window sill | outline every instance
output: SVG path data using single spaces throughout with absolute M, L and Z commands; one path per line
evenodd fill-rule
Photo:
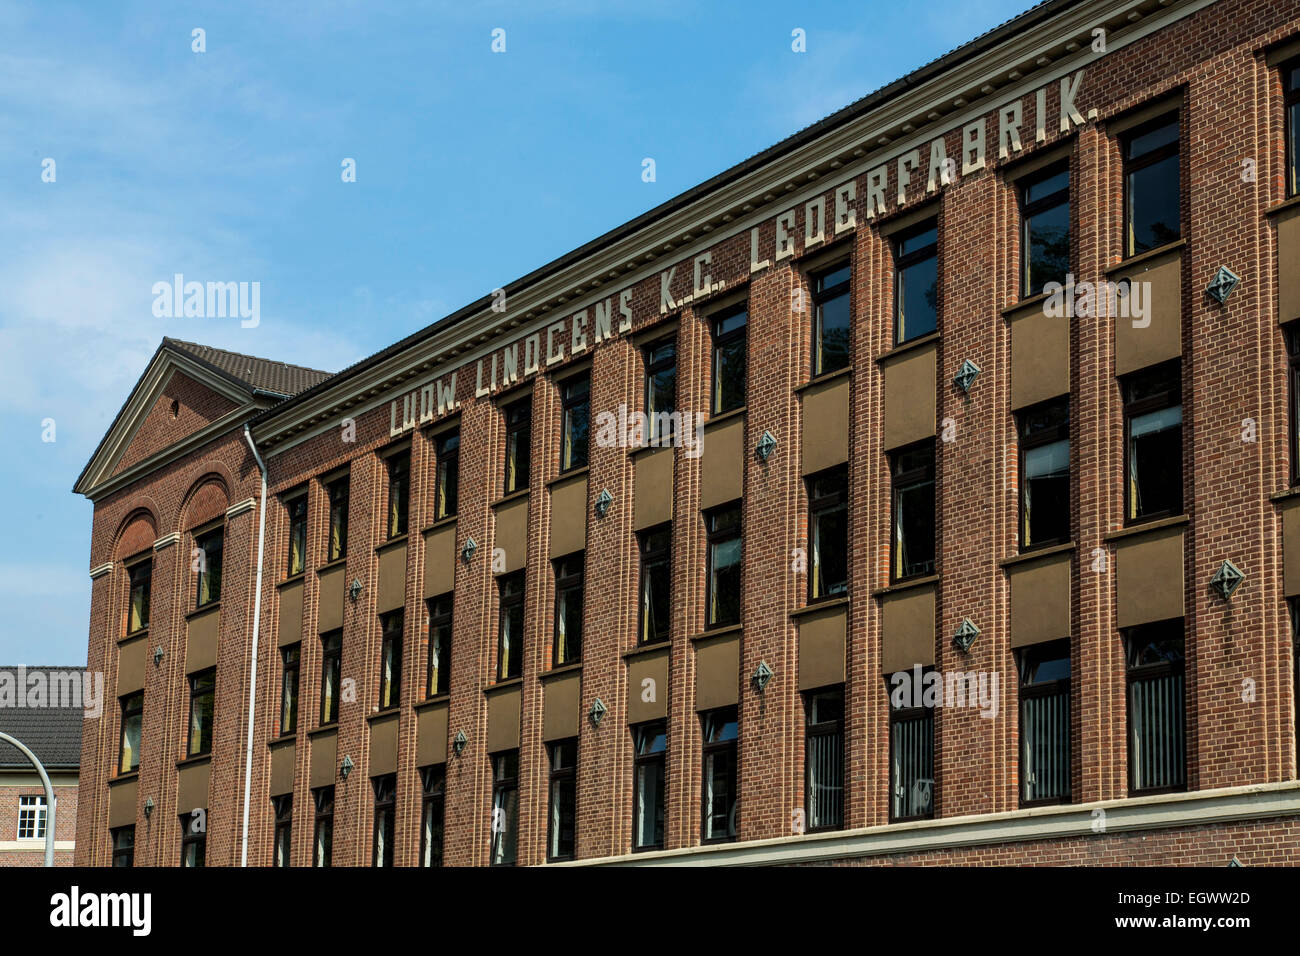
M 1000 566 L 1006 568 L 1065 553 L 1072 552 L 1076 549 L 1075 541 L 1068 541 L 1062 543 L 1021 552 L 999 562 Z
M 1269 496 L 1269 500 L 1273 502 L 1283 502 L 1295 499 L 1300 498 L 1300 486 L 1295 486 L 1273 494 Z
M 624 652 L 622 656 L 626 661 L 636 657 L 650 654 L 654 652 L 669 649 L 671 646 L 671 639 L 665 639 L 649 643 L 639 645 L 631 650 Z
M 392 706 L 381 710 L 373 712 L 366 717 L 367 723 L 371 722 L 380 721 L 392 717 L 397 717 L 400 713 L 400 706 Z
M 400 544 L 405 544 L 408 542 L 409 534 L 405 533 L 395 536 L 386 540 L 375 547 L 376 554 L 381 553 Z
M 438 705 L 446 705 L 450 700 L 450 692 L 445 692 L 432 697 L 428 697 L 414 704 L 413 709 L 417 711 L 434 707 Z
M 692 642 L 699 642 L 719 637 L 737 635 L 741 633 L 743 629 L 743 624 L 730 624 L 732 625 L 718 626 L 698 633 L 691 638 Z
M 1147 251 L 1134 255 L 1122 260 L 1114 265 L 1105 268 L 1104 273 L 1109 276 L 1119 272 L 1126 271 L 1136 266 L 1166 255 L 1171 252 L 1183 249 L 1188 243 L 1184 237 L 1174 241 Z
M 742 418 L 746 415 L 747 409 L 746 404 L 739 407 L 715 414 L 710 413 L 710 417 L 704 422 L 704 428 L 707 429 L 716 424 L 721 424 L 738 418 Z
M 847 606 L 850 602 L 849 596 L 836 596 L 828 598 L 817 600 L 789 612 L 789 616 L 795 619 L 818 612 Z
M 138 781 L 140 774 L 139 768 L 138 769 L 118 774 L 108 780 L 108 785 L 111 787 L 115 785 L 122 784 L 132 781 Z
M 1003 318 L 1009 318 L 1019 313 L 1041 305 L 1051 297 L 1053 293 L 1041 292 L 1034 295 L 1020 298 L 1017 302 L 1003 308 L 1000 313 Z
M 1263 212 L 1266 217 L 1271 217 L 1295 208 L 1300 208 L 1300 195 L 1296 195 L 1274 205 Z
M 873 597 L 882 597 L 909 590 L 938 584 L 941 575 L 933 574 L 920 577 L 911 578 L 896 582 L 872 592 Z
M 142 638 L 147 638 L 150 630 L 146 627 L 126 635 L 118 639 L 118 646 Z
M 346 565 L 347 560 L 346 555 L 322 565 L 317 568 L 318 575 L 337 567 L 342 567 Z
M 794 388 L 794 393 L 799 394 L 842 378 L 850 378 L 852 374 L 852 363 L 840 369 L 813 377 L 807 382 Z
M 506 678 L 483 687 L 483 692 L 487 694 L 515 687 L 522 687 L 524 678 L 520 677 Z
M 292 575 L 288 576 L 277 584 L 277 588 L 282 588 L 291 584 L 302 582 L 305 578 L 305 570 Z
M 191 611 L 186 614 L 186 620 L 189 621 L 212 612 L 220 610 L 221 602 L 218 600 L 204 605 Z
M 1113 541 L 1169 528 L 1188 525 L 1190 520 L 1187 514 L 1154 519 L 1103 534 L 1103 541 Z
M 339 727 L 338 720 L 330 723 L 321 725 L 314 729 L 307 732 L 307 737 L 312 738 L 325 735 L 329 733 L 337 733 Z
M 295 734 L 284 735 L 268 740 L 267 744 L 269 750 L 277 750 L 282 749 L 288 745 L 296 743 L 297 736 L 295 731 Z
M 582 671 L 583 662 L 579 661 L 558 665 L 546 671 L 541 672 L 538 676 L 542 680 Z
M 562 483 L 582 477 L 587 477 L 591 467 L 587 465 L 564 472 L 544 484 L 549 490 Z
M 890 350 L 876 357 L 876 364 L 886 364 L 896 359 L 900 356 L 919 350 L 931 344 L 939 341 L 942 333 L 935 331 L 895 346 Z
M 503 505 L 529 496 L 530 488 L 526 487 L 506 494 L 491 503 L 490 507 L 494 509 Z M 450 519 L 442 519 L 443 521 L 454 520 L 455 516 Z
M 669 435 L 646 440 L 656 443 L 630 447 L 627 451 L 628 459 L 635 459 L 653 452 L 680 447 L 684 447 L 682 437 L 677 435 Z M 684 415 L 689 413 L 681 413 Z
M 180 758 L 176 762 L 176 766 L 178 770 L 186 767 L 198 765 L 211 762 L 212 756 L 211 750 L 208 752 Z
M 441 519 L 432 523 L 423 530 L 422 534 L 426 535 L 436 530 L 446 527 L 453 526 L 456 524 L 458 516 L 453 515 L 449 517 Z

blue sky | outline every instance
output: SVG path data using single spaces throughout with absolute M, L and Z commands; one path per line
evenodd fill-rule
M 7 453 L 0 458 L 0 664 L 84 664 L 88 631 L 91 504 L 69 490 L 164 334 L 327 370 L 338 370 L 681 192 L 1022 11 L 1031 0 L 968 0 L 962 4 L 575 0 L 466 3 L 321 0 L 260 3 L 0 2 L 0 438 Z M 151 287 L 178 272 L 197 280 L 261 282 L 261 323 L 248 330 L 232 319 L 155 318 Z M 342 159 L 356 159 L 357 182 L 341 182 Z M 490 51 L 492 29 L 506 30 L 506 53 Z M 641 181 L 642 158 L 656 160 L 657 182 Z M 806 31 L 807 53 L 791 52 L 793 29 Z M 191 30 L 206 32 L 206 53 L 192 52 Z M 41 182 L 45 158 L 55 159 L 56 182 Z M 45 418 L 56 420 L 55 442 L 41 441 Z

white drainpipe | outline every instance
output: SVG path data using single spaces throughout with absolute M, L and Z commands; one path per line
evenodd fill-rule
M 241 867 L 247 866 L 251 785 L 251 768 L 254 738 L 254 726 L 257 678 L 256 672 L 260 623 L 260 610 L 262 586 L 267 488 L 267 469 L 257 449 L 247 423 L 244 425 L 244 435 L 255 459 L 261 475 L 261 485 L 255 591 L 250 658 L 250 680 L 247 721 L 248 725 L 245 760 L 242 819 Z

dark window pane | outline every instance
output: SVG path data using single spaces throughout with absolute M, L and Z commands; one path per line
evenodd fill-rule
M 1057 282 L 1063 284 L 1070 267 L 1070 205 L 1065 202 L 1027 216 L 1025 222 L 1025 237 L 1027 258 L 1026 295 L 1039 294 L 1047 282 Z
M 898 332 L 897 341 L 901 343 L 935 331 L 937 327 L 937 256 L 932 256 L 901 269 L 898 278 Z
M 1134 416 L 1130 423 L 1130 498 L 1131 516 L 1135 518 L 1164 513 L 1182 513 L 1182 452 L 1181 405 Z
M 1130 237 L 1129 255 L 1134 255 L 1176 240 L 1180 237 L 1180 171 L 1179 158 L 1177 154 L 1131 172 L 1128 178 L 1128 194 Z
M 846 367 L 850 361 L 850 332 L 851 320 L 849 295 L 846 291 L 839 295 L 818 301 L 815 306 L 815 361 L 814 374 L 825 374 Z

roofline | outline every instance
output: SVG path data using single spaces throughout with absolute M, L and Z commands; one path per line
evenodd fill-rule
M 502 288 L 511 297 L 610 245 L 633 234 L 662 217 L 715 192 L 750 173 L 885 104 L 917 86 L 947 72 L 1014 35 L 1088 0 L 1045 0 L 1026 11 L 779 142 L 531 272 Z M 251 423 L 255 427 L 359 375 L 437 333 L 441 333 L 484 310 L 494 299 L 490 293 L 255 416 Z

